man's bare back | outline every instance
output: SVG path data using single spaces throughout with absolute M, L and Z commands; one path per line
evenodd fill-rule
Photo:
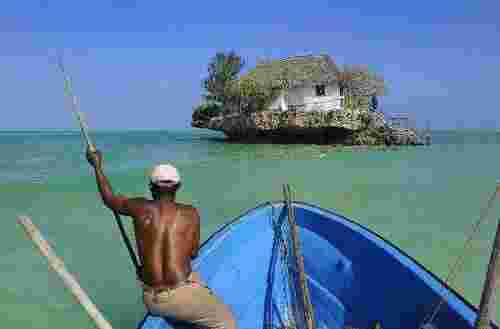
M 152 287 L 173 287 L 186 280 L 191 272 L 191 258 L 196 256 L 199 244 L 200 234 L 200 222 L 197 210 L 191 206 L 159 200 L 150 201 L 145 199 L 140 201 L 136 199 L 137 205 L 133 215 L 135 232 L 139 256 L 143 265 L 141 279 L 148 285 Z

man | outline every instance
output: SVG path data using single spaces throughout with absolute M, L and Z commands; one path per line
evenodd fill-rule
M 142 198 L 129 198 L 114 194 L 110 185 L 102 169 L 102 157 L 99 151 L 93 152 L 87 150 L 87 159 L 95 171 L 98 188 L 104 204 L 113 211 L 133 218 L 138 252 L 142 265 L 139 278 L 143 287 L 143 300 L 148 310 L 154 315 L 166 317 L 174 321 L 187 322 L 203 328 L 231 329 L 236 328 L 235 320 L 229 308 L 219 300 L 203 282 L 198 273 L 192 272 L 191 259 L 197 255 L 200 237 L 200 218 L 196 208 L 174 202 L 176 194 L 181 185 L 181 179 L 176 168 L 168 164 L 156 166 L 151 173 L 149 185 L 153 200 Z

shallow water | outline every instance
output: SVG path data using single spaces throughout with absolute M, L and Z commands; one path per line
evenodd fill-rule
M 223 143 L 212 132 L 188 131 L 99 132 L 93 136 L 105 157 L 105 170 L 115 190 L 126 195 L 146 195 L 146 171 L 156 162 L 171 161 L 179 168 L 185 182 L 179 194 L 180 201 L 192 203 L 200 209 L 203 225 L 201 238 L 206 239 L 210 233 L 245 210 L 265 201 L 281 199 L 281 184 L 287 182 L 292 185 L 297 199 L 335 210 L 367 226 L 393 242 L 443 279 L 460 253 L 467 233 L 494 189 L 499 173 L 499 155 L 500 135 L 492 131 L 464 131 L 434 132 L 432 147 L 410 147 L 392 151 L 335 151 L 321 146 Z M 15 221 L 17 215 L 28 214 L 53 244 L 56 253 L 62 257 L 71 272 L 76 273 L 81 284 L 115 328 L 134 329 L 145 313 L 134 278 L 134 273 L 111 213 L 100 203 L 92 173 L 84 158 L 82 142 L 77 132 L 12 132 L 0 132 L 0 192 L 2 196 L 0 240 L 4 249 L 0 253 L 0 322 L 4 328 L 65 328 L 69 325 L 80 328 L 92 328 L 90 321 L 53 273 L 49 273 L 45 260 L 40 257 Z M 495 207 L 468 251 L 464 268 L 451 285 L 474 304 L 478 305 L 499 209 Z M 127 229 L 131 230 L 130 222 L 126 221 Z

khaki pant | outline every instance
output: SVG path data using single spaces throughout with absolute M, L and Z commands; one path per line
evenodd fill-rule
M 236 329 L 236 322 L 229 307 L 222 303 L 202 281 L 198 273 L 193 272 L 189 277 L 188 282 L 176 288 L 167 291 L 155 292 L 145 287 L 143 296 L 145 307 L 154 315 L 168 318 L 177 321 L 186 322 L 203 328 L 218 329 Z

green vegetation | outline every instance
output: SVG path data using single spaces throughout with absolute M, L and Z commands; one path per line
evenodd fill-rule
M 239 73 L 245 64 L 243 59 L 233 51 L 227 53 L 219 52 L 210 60 L 208 67 L 208 75 L 203 81 L 203 87 L 206 92 L 203 98 L 203 102 L 194 109 L 193 117 L 193 121 L 207 119 L 218 115 L 227 113 L 228 105 L 231 103 L 235 80 L 237 81 Z
M 208 120 L 213 117 L 218 116 L 221 112 L 222 114 L 222 104 L 219 102 L 215 101 L 211 101 L 205 100 L 204 102 L 197 107 L 195 109 L 192 116 L 192 120 L 195 121 L 204 121 Z
M 229 53 L 218 52 L 211 60 L 208 66 L 208 77 L 203 80 L 203 85 L 207 93 L 204 98 L 209 101 L 215 101 L 219 102 L 223 105 L 227 104 L 232 96 L 233 83 L 238 79 L 239 74 L 245 63 L 243 59 L 233 51 L 227 52 Z
M 250 76 L 246 76 L 240 77 L 240 73 L 246 62 L 237 54 L 233 51 L 228 52 L 218 52 L 211 60 L 208 66 L 208 76 L 203 81 L 203 86 L 206 92 L 203 98 L 202 104 L 195 108 L 193 115 L 193 119 L 200 119 L 224 114 L 239 113 L 251 113 L 265 108 L 267 104 L 271 101 L 275 93 L 273 88 L 268 85 L 259 83 Z
M 276 95 L 277 89 L 265 84 L 258 83 L 256 80 L 249 76 L 244 76 L 234 83 L 235 102 L 240 111 L 247 114 L 259 111 L 264 110 Z
M 377 96 L 383 96 L 387 94 L 387 85 L 382 76 L 371 71 L 367 66 L 361 65 L 346 65 L 337 71 L 337 80 L 343 91 L 344 97 L 344 108 L 347 110 L 353 109 L 368 110 L 376 110 L 378 106 Z

